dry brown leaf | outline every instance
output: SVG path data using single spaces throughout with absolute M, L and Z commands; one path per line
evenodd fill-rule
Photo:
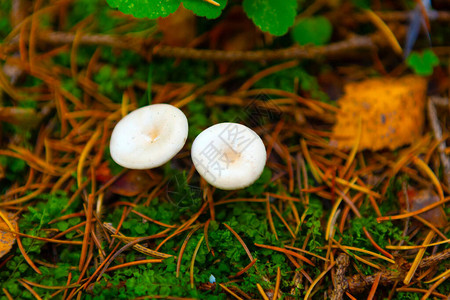
M 4 218 L 0 218 L 0 258 L 2 257 L 10 251 L 16 240 L 16 236 L 13 234 L 9 232 L 2 230 L 3 229 L 10 229 L 8 225 L 3 219 Z M 0 209 L 0 213 L 4 215 L 3 216 L 7 218 L 15 230 L 17 230 L 17 222 L 14 218 L 14 214 L 1 210 Z
M 146 172 L 142 170 L 130 170 L 123 175 L 115 182 L 110 186 L 109 190 L 116 194 L 129 197 L 135 196 L 148 189 L 156 183 L 151 180 L 150 176 Z
M 374 151 L 386 148 L 393 150 L 401 146 L 412 143 L 421 136 L 424 119 L 424 111 L 427 83 L 424 78 L 412 75 L 397 79 L 383 78 L 369 79 L 361 82 L 346 84 L 345 89 L 345 94 L 338 102 L 341 110 L 337 115 L 337 121 L 333 129 L 333 138 L 331 143 L 341 149 L 350 149 L 354 146 L 358 133 L 358 124 L 361 119 L 361 138 L 358 150 L 370 149 Z
M 170 46 L 179 47 L 187 46 L 196 36 L 196 18 L 194 14 L 189 10 L 180 5 L 177 11 L 167 17 L 158 19 L 158 27 L 161 32 L 163 32 L 163 38 L 162 42 L 166 45 Z
M 417 190 L 410 187 L 407 191 L 408 200 L 409 206 L 409 211 L 413 212 L 440 201 L 440 197 L 431 189 L 427 189 Z M 444 228 L 447 224 L 447 217 L 445 212 L 442 206 L 439 206 L 418 215 L 435 226 L 439 228 Z M 403 208 L 407 209 L 404 193 L 399 191 L 398 198 Z

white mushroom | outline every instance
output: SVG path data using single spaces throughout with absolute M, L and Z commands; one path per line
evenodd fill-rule
M 124 167 L 132 169 L 145 169 L 157 167 L 163 165 L 179 152 L 186 142 L 188 131 L 188 125 L 187 118 L 181 110 L 169 104 L 155 104 L 140 108 L 130 113 L 117 123 L 112 133 L 110 144 L 110 152 L 112 157 L 115 162 Z
M 235 123 L 221 123 L 210 127 L 199 134 L 192 144 L 191 155 L 195 167 L 199 173 L 207 182 L 216 187 L 225 190 L 240 189 L 249 186 L 259 178 L 264 168 L 266 161 L 266 151 L 262 140 L 254 131 L 243 125 Z

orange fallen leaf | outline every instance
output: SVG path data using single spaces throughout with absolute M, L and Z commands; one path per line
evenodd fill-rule
M 7 223 L 1 218 L 0 219 L 0 258 L 2 257 L 10 251 L 16 240 L 16 236 L 13 234 L 9 232 L 3 230 L 1 229 L 6 229 L 10 230 L 10 229 Z M 11 213 L 5 212 L 7 211 L 0 210 L 0 213 L 5 217 L 6 217 L 11 224 L 16 231 L 17 229 L 17 222 L 14 218 L 14 215 Z
M 338 102 L 341 110 L 337 115 L 337 121 L 333 129 L 333 137 L 330 143 L 340 149 L 348 150 L 352 148 L 358 135 L 358 121 L 361 117 L 362 125 L 361 138 L 358 150 L 370 149 L 374 151 L 386 148 L 393 150 L 401 146 L 412 143 L 421 136 L 424 122 L 424 111 L 427 83 L 424 78 L 412 75 L 396 79 L 392 78 L 375 78 L 356 83 L 350 83 L 345 86 L 345 95 Z

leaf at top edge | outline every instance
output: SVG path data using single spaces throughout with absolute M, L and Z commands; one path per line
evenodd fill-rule
M 286 0 L 282 1 L 276 0 L 243 0 L 243 7 L 246 13 L 261 30 L 270 32 L 271 34 L 279 36 L 286 34 L 289 27 L 293 25 L 296 14 L 297 2 L 296 0 Z
M 126 14 L 130 14 L 137 18 L 141 18 L 146 17 L 146 18 L 155 19 L 159 17 L 165 17 L 172 13 L 176 11 L 180 4 L 182 0 L 106 0 L 111 7 L 116 8 L 122 12 Z
M 215 0 L 216 2 L 220 4 L 220 6 L 216 6 L 203 0 L 183 0 L 182 2 L 184 7 L 192 11 L 198 16 L 205 17 L 209 19 L 213 19 L 219 17 L 221 14 L 227 3 L 227 0 Z

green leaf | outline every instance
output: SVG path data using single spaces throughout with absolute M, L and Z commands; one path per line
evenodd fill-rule
M 280 36 L 286 34 L 289 27 L 293 25 L 296 14 L 297 2 L 296 0 L 287 0 L 283 1 L 275 0 L 243 0 L 243 8 L 246 13 L 261 30 L 270 32 L 271 34 Z
M 181 2 L 180 0 L 106 0 L 111 7 L 119 9 L 122 12 L 126 14 L 131 14 L 137 18 L 141 18 L 146 17 L 151 19 L 155 19 L 159 17 L 164 17 L 176 11 L 179 6 Z
M 352 0 L 352 3 L 357 7 L 364 9 L 370 9 L 370 2 L 372 1 L 368 0 Z
M 111 7 L 119 9 L 122 12 L 126 14 L 131 14 L 137 18 L 141 18 L 146 17 L 151 19 L 155 19 L 159 17 L 165 17 L 174 12 L 175 12 L 182 2 L 179 0 L 106 0 Z M 184 7 L 192 11 L 197 15 L 211 19 L 216 18 L 220 15 L 228 0 L 216 0 L 221 6 L 215 6 L 203 0 L 185 0 L 183 3 Z
M 408 57 L 406 61 L 407 65 L 414 70 L 415 73 L 419 75 L 425 76 L 432 75 L 434 66 L 439 65 L 439 60 L 437 56 L 429 49 L 420 54 L 416 52 L 412 52 Z
M 332 32 L 332 26 L 328 19 L 322 16 L 316 17 L 304 18 L 292 29 L 292 37 L 295 41 L 301 45 L 312 44 L 317 46 L 324 45 L 328 42 L 331 36 Z
M 203 0 L 184 0 L 183 2 L 183 6 L 188 9 L 194 12 L 196 15 L 210 19 L 212 19 L 216 18 L 220 16 L 222 11 L 226 5 L 227 1 L 228 0 L 215 0 L 216 2 L 220 4 L 220 6 L 215 6 Z

